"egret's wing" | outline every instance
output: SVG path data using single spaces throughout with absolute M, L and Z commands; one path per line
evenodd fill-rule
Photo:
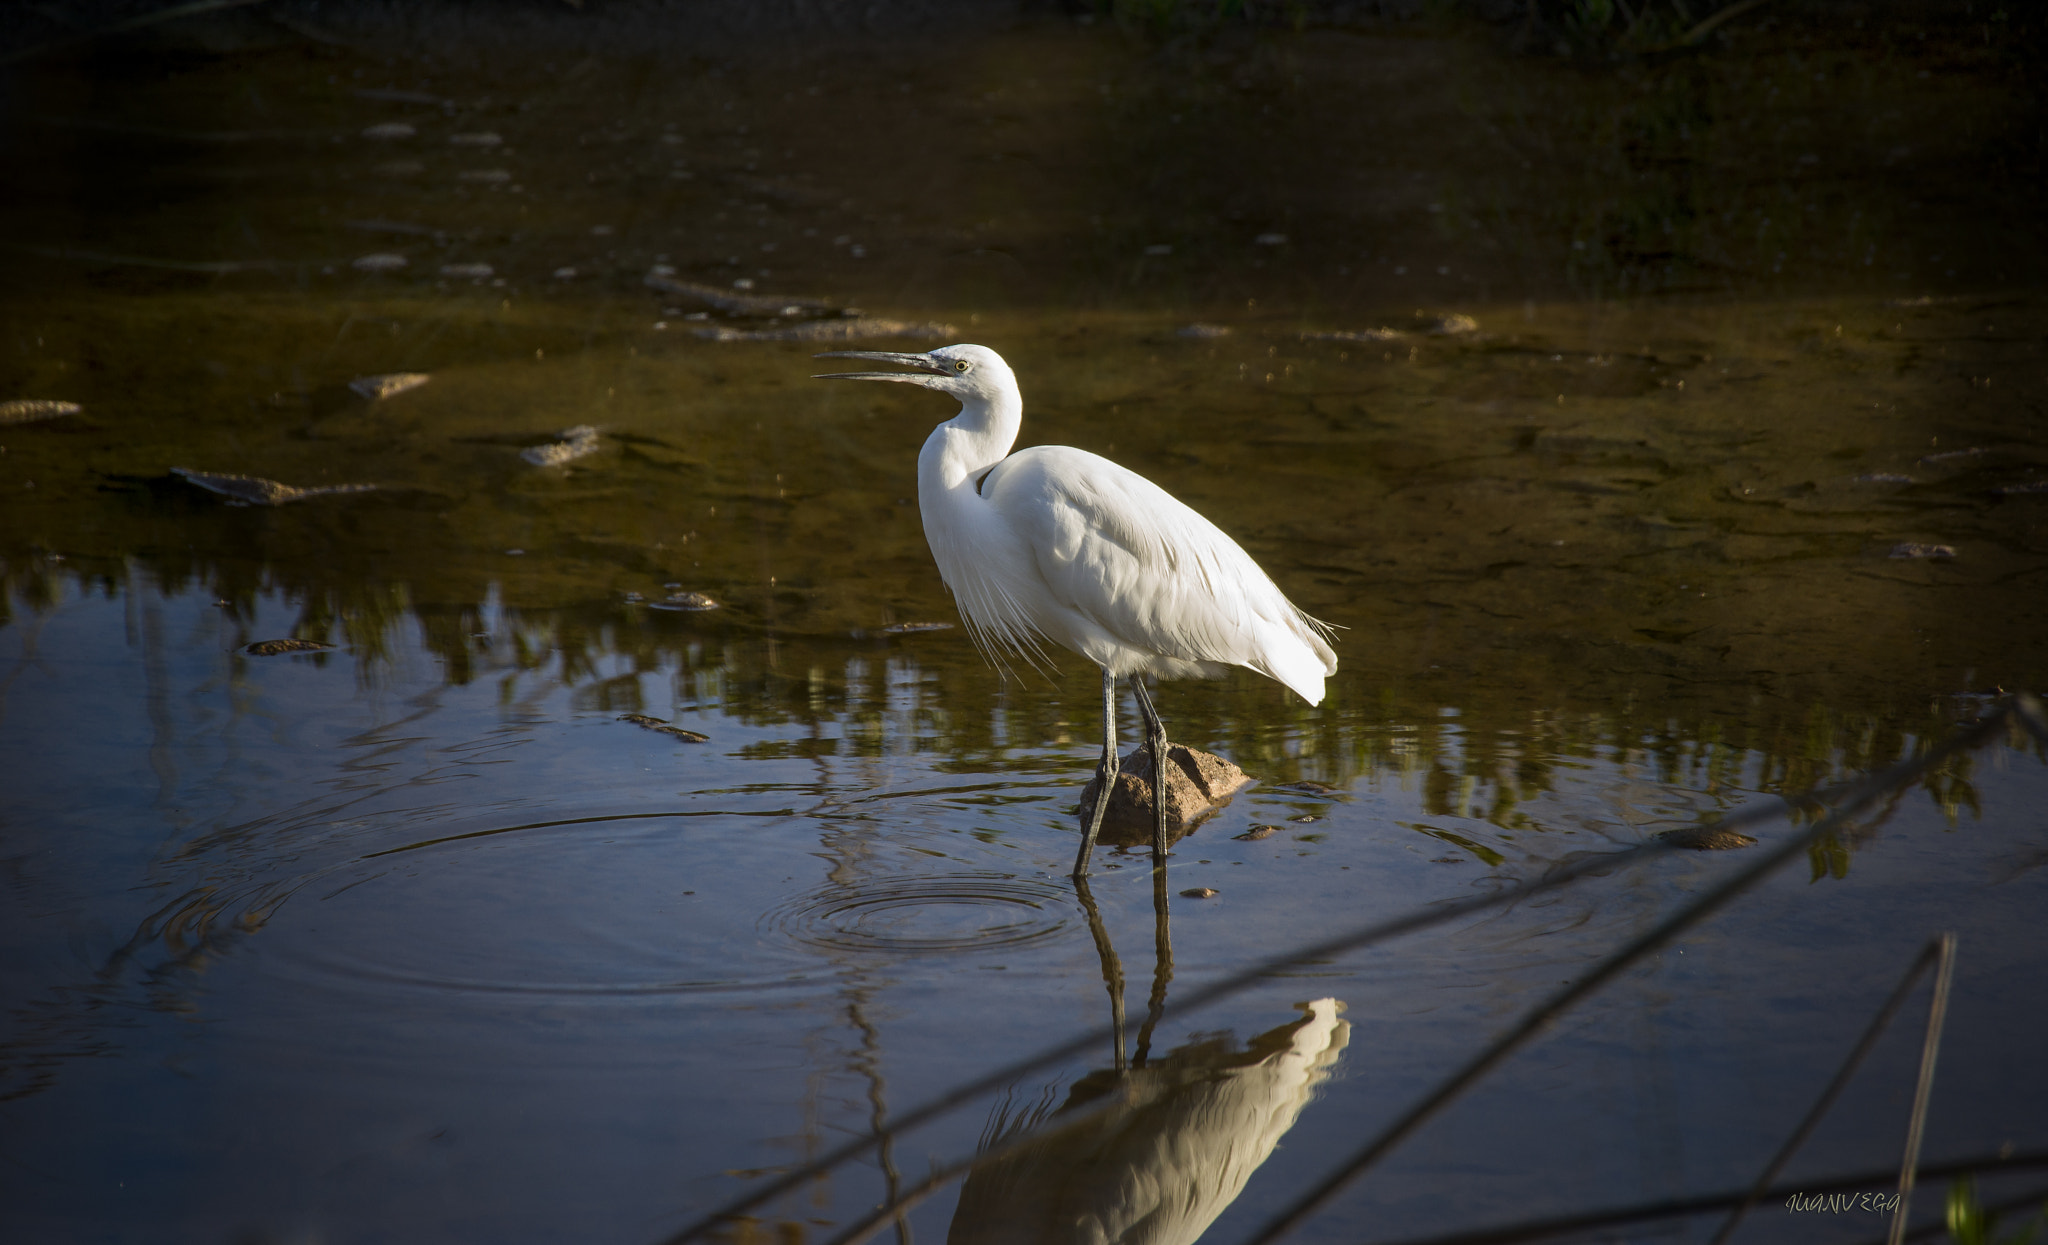
M 1096 455 L 1065 447 L 1037 447 L 1008 456 L 982 483 L 984 497 L 1028 543 L 1040 575 L 1056 603 L 1079 614 L 1132 649 L 1188 662 L 1240 664 L 1282 681 L 1312 702 L 1320 700 L 1323 678 L 1335 671 L 1335 656 L 1316 629 L 1238 545 L 1206 519 L 1146 479 Z

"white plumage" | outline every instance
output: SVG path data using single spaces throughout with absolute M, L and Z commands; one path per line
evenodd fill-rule
M 937 565 L 978 643 L 998 663 L 1011 653 L 1033 658 L 1047 639 L 1086 657 L 1103 670 L 1105 702 L 1104 792 L 1116 769 L 1114 682 L 1129 677 L 1152 732 L 1155 786 L 1164 782 L 1165 735 L 1137 676 L 1214 678 L 1239 665 L 1276 679 L 1316 705 L 1337 662 L 1318 622 L 1297 609 L 1244 551 L 1212 523 L 1146 479 L 1099 456 L 1069 447 L 1036 447 L 1010 454 L 1022 423 L 1022 398 L 1014 374 L 996 352 L 977 345 L 953 345 L 922 354 L 835 351 L 821 356 L 881 360 L 914 369 L 908 372 L 835 374 L 827 378 L 899 381 L 937 390 L 959 399 L 962 410 L 928 437 L 919 458 L 919 500 L 925 531 Z M 1100 800 L 1075 871 L 1083 873 L 1105 801 Z M 1154 856 L 1164 862 L 1164 806 L 1155 790 L 1159 819 Z

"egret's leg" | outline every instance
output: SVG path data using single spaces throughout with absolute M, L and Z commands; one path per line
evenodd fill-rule
M 1091 854 L 1099 833 L 1119 769 L 1117 729 L 1116 678 L 1105 669 L 1103 673 L 1103 713 L 1104 747 L 1099 769 L 1096 802 L 1084 831 L 1084 837 L 1077 856 L 1072 876 L 1079 878 L 1087 874 Z
M 1126 1020 L 1123 970 L 1085 877 L 1077 875 L 1074 879 L 1077 895 L 1083 906 L 1101 963 L 1103 978 L 1111 1006 L 1112 1035 L 1114 1046 L 1113 1066 L 1120 1077 L 1129 1069 L 1125 1034 Z
M 1138 1068 L 1145 1067 L 1156 1027 L 1163 1016 L 1169 984 L 1173 977 L 1173 955 L 1170 936 L 1167 874 L 1164 870 L 1155 870 L 1153 877 L 1153 892 L 1155 911 L 1155 966 L 1146 1019 L 1138 1035 L 1132 1066 Z
M 1131 680 L 1138 705 L 1148 727 L 1148 749 L 1152 757 L 1155 818 L 1153 857 L 1155 868 L 1164 868 L 1167 854 L 1168 834 L 1165 796 L 1168 756 L 1168 741 L 1163 723 L 1153 706 L 1140 676 L 1134 675 Z

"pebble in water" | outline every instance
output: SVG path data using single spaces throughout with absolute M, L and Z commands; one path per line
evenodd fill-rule
M 1193 339 L 1212 339 L 1230 335 L 1233 331 L 1230 327 L 1203 323 L 1197 323 L 1185 326 L 1176 331 L 1176 336 Z
M 278 506 L 322 495 L 375 491 L 378 486 L 373 484 L 348 484 L 306 487 L 292 486 L 264 478 L 237 474 L 203 472 L 175 466 L 171 472 L 196 486 L 227 498 L 234 504 Z
M 494 269 L 492 265 L 484 263 L 445 264 L 439 268 L 440 276 L 467 279 L 485 279 L 494 275 Z
M 360 377 L 350 382 L 349 388 L 367 400 L 380 401 L 426 384 L 431 378 L 430 374 L 418 373 L 395 373 Z
M 1255 245 L 1266 246 L 1279 246 L 1286 245 L 1289 239 L 1285 233 L 1277 232 L 1267 232 L 1259 235 L 1254 239 Z
M 450 135 L 449 142 L 454 145 L 484 147 L 495 147 L 501 145 L 503 141 L 502 137 L 494 132 L 469 132 Z
M 954 624 L 934 621 L 935 622 L 907 622 L 894 624 L 881 628 L 882 634 L 910 634 L 953 629 Z
M 1246 832 L 1232 837 L 1239 841 L 1257 841 L 1270 837 L 1279 832 L 1280 827 L 1266 824 L 1254 824 Z
M 361 132 L 363 138 L 374 140 L 400 140 L 414 137 L 417 131 L 413 125 L 400 122 L 389 122 L 370 126 Z
M 630 722 L 643 728 L 672 736 L 683 741 L 696 743 L 709 742 L 710 736 L 671 725 L 663 720 L 640 714 L 626 714 L 620 716 L 619 721 Z
M 1181 891 L 1180 895 L 1185 898 L 1206 899 L 1218 896 L 1220 892 L 1214 888 L 1204 887 L 1197 887 Z
M 533 446 L 521 451 L 520 458 L 534 465 L 544 467 L 560 466 L 595 452 L 599 447 L 599 432 L 594 426 L 578 425 L 562 430 L 558 435 L 560 440 L 548 444 Z
M 1954 546 L 1913 542 L 1900 542 L 1893 547 L 1888 556 L 1892 559 L 1935 559 L 1942 560 L 1953 559 L 1958 555 Z
M 403 269 L 408 262 L 405 256 L 393 253 L 373 253 L 358 257 L 352 261 L 351 266 L 364 272 L 387 272 Z
M 0 425 L 22 424 L 77 414 L 83 409 L 78 403 L 58 400 L 23 399 L 0 402 Z
M 513 178 L 509 171 L 501 169 L 485 169 L 483 170 L 466 170 L 458 173 L 458 179 L 465 182 L 494 184 L 507 183 Z
M 702 612 L 720 608 L 720 603 L 707 595 L 699 592 L 685 590 L 670 592 L 661 602 L 653 603 L 652 608 L 673 611 Z
M 331 651 L 335 646 L 327 643 L 299 639 L 287 638 L 255 642 L 245 646 L 244 651 L 249 654 L 259 656 L 268 656 L 299 652 Z

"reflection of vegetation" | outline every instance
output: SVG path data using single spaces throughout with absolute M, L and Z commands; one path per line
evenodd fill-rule
M 1998 1233 L 2000 1215 L 1985 1210 L 1978 1198 L 1973 1177 L 1963 1176 L 1950 1183 L 1946 1201 L 1946 1226 L 1955 1245 L 2029 1245 L 2048 1228 L 2048 1201 L 2030 1218 L 2007 1233 Z
M 342 642 L 361 682 L 375 683 L 410 650 L 409 627 L 450 686 L 493 678 L 508 709 L 526 703 L 537 683 L 568 687 L 577 713 L 721 714 L 756 726 L 808 725 L 812 738 L 755 743 L 748 756 L 874 758 L 901 751 L 944 754 L 939 769 L 964 773 L 1082 772 L 1095 730 L 1088 681 L 1004 683 L 955 632 L 907 639 L 779 636 L 724 614 L 679 615 L 625 603 L 521 611 L 487 599 L 422 609 L 403 586 L 370 582 L 301 589 L 290 635 Z M 1322 708 L 1312 708 L 1248 673 L 1220 683 L 1170 683 L 1162 703 L 1179 730 L 1270 782 L 1307 778 L 1335 784 L 1415 790 L 1425 814 L 1515 833 L 1570 829 L 1539 803 L 1577 771 L 1601 762 L 1641 776 L 1640 793 L 1624 795 L 1616 825 L 1682 825 L 1711 819 L 1748 792 L 1795 793 L 1917 753 L 1952 728 L 1954 712 L 1941 702 L 1854 713 L 1821 703 L 1789 712 L 1758 711 L 1738 724 L 1710 707 L 1600 697 L 1575 708 L 1531 709 L 1513 699 L 1490 701 L 1485 683 L 1463 687 L 1466 702 L 1451 710 L 1430 698 L 1337 680 Z M 0 598 L 19 611 L 45 614 L 72 592 L 128 591 L 118 578 L 36 558 L 0 565 Z M 249 628 L 278 590 L 245 577 L 158 574 L 152 576 L 157 593 L 215 593 L 239 644 L 259 637 Z M 1971 757 L 1964 754 L 1931 771 L 1921 786 L 1951 822 L 1980 815 Z M 1857 834 L 1817 842 L 1811 852 L 1812 877 L 1846 877 Z M 1466 833 L 1417 827 L 1497 865 L 1500 853 Z M 1076 759 L 1064 763 L 1048 749 L 1068 749 Z

